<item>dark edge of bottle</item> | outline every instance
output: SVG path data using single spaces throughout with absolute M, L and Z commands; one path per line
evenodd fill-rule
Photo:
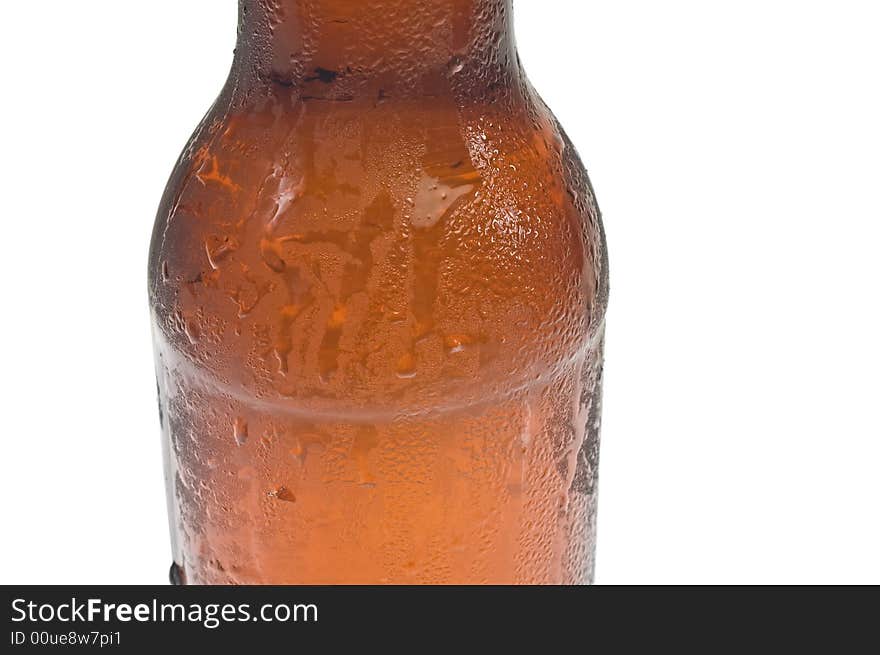
M 174 586 L 184 586 L 183 576 L 182 572 L 180 568 L 176 563 L 172 563 L 170 568 L 169 575 L 170 584 Z

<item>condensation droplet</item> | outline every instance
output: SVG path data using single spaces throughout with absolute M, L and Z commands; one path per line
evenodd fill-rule
M 296 502 L 296 498 L 294 494 L 287 487 L 283 485 L 267 493 L 268 496 L 275 499 L 286 502 Z
M 416 377 L 415 359 L 412 353 L 406 353 L 398 359 L 397 366 L 397 377 L 404 379 L 410 379 Z
M 246 421 L 240 417 L 236 417 L 233 428 L 233 435 L 237 445 L 242 446 L 247 442 L 248 436 L 248 426 Z
M 444 339 L 444 344 L 448 354 L 455 354 L 464 351 L 467 346 L 473 343 L 473 339 L 467 335 L 447 335 Z
M 184 319 L 183 328 L 184 332 L 190 342 L 194 345 L 198 343 L 201 337 L 201 331 L 195 318 L 190 317 Z

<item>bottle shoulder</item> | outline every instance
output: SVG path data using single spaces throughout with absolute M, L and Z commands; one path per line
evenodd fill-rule
M 273 102 L 238 114 L 220 105 L 209 113 L 179 161 L 159 211 L 150 256 L 150 292 L 156 325 L 175 350 L 214 362 L 219 369 L 248 371 L 257 379 L 294 396 L 372 394 L 378 389 L 426 388 L 423 395 L 438 392 L 431 380 L 467 380 L 473 386 L 541 374 L 580 353 L 599 331 L 605 307 L 604 243 L 595 199 L 579 158 L 550 114 L 540 105 L 518 109 L 456 104 L 447 100 L 414 106 L 389 102 L 363 108 L 356 103 L 297 102 L 281 111 Z
M 450 97 L 412 101 L 382 100 L 351 102 L 328 101 L 316 98 L 270 99 L 238 105 L 230 93 L 224 92 L 197 128 L 173 170 L 156 218 L 157 233 L 175 220 L 181 223 L 224 221 L 232 213 L 243 213 L 251 205 L 274 199 L 279 206 L 273 225 L 286 218 L 299 224 L 344 222 L 353 212 L 361 211 L 384 190 L 403 211 L 413 213 L 414 226 L 434 225 L 450 206 L 463 204 L 462 195 L 481 200 L 483 209 L 503 211 L 525 220 L 539 215 L 548 226 L 562 229 L 566 220 L 600 223 L 598 205 L 581 158 L 548 108 L 525 82 L 520 100 L 494 104 L 459 102 Z M 252 212 L 258 220 L 262 208 L 254 206 Z M 521 223 L 512 215 L 506 217 L 508 223 Z

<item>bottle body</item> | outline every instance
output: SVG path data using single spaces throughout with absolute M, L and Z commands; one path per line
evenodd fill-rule
M 573 147 L 512 62 L 480 54 L 478 43 L 491 31 L 474 24 L 440 38 L 439 51 L 419 75 L 390 74 L 368 49 L 337 52 L 336 37 L 318 38 L 309 56 L 306 26 L 347 25 L 332 13 L 350 11 L 343 0 L 326 0 L 332 21 L 277 21 L 273 34 L 288 34 L 281 45 L 245 44 L 242 57 L 260 51 L 265 68 L 238 62 L 223 94 L 197 131 L 176 167 L 158 215 L 150 257 L 150 287 L 174 558 L 186 583 L 324 584 L 511 583 L 586 583 L 592 580 L 604 317 L 607 281 L 604 241 L 592 190 Z M 508 3 L 447 0 L 450 22 L 463 8 L 505 7 Z M 292 15 L 303 8 L 289 0 Z

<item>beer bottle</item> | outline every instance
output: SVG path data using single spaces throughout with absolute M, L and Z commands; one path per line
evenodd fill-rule
M 150 250 L 149 281 L 175 580 L 187 584 L 581 584 L 593 576 L 603 341 L 608 275 L 604 238 L 594 194 L 578 154 L 523 74 L 515 47 L 510 0 L 240 0 L 238 42 L 228 83 L 182 152 L 161 203 Z

